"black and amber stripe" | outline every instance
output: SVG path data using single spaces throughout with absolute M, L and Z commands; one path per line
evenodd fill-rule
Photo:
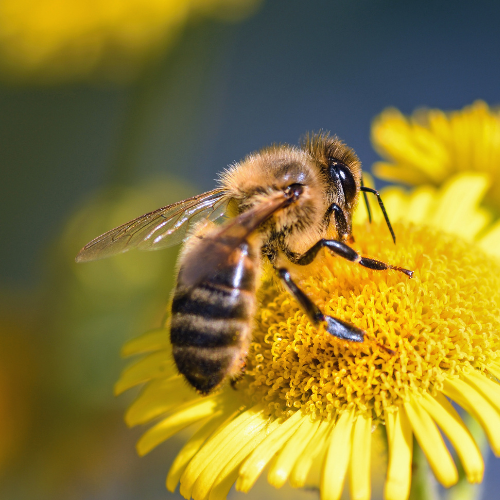
M 221 383 L 226 376 L 242 363 L 242 349 L 246 348 L 255 301 L 255 266 L 245 247 L 235 251 L 232 261 L 219 266 L 217 270 L 207 275 L 199 284 L 189 287 L 184 285 L 182 279 L 183 271 L 181 266 L 177 287 L 173 298 L 170 331 L 174 359 L 179 370 L 193 387 L 203 394 L 208 393 Z
M 239 355 L 240 350 L 236 347 L 210 348 L 204 348 L 189 346 L 174 346 L 173 353 L 175 361 L 179 370 L 185 377 L 189 384 L 202 394 L 207 394 L 222 383 L 226 377 L 228 372 Z

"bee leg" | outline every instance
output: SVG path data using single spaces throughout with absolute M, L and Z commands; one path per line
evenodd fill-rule
M 289 293 L 298 301 L 304 311 L 312 322 L 317 325 L 323 322 L 326 323 L 326 330 L 332 335 L 340 339 L 355 342 L 363 342 L 365 335 L 364 331 L 351 324 L 324 314 L 319 308 L 296 284 L 291 277 L 287 269 L 283 268 L 278 268 L 277 272 Z
M 364 257 L 363 257 L 345 243 L 335 240 L 321 239 L 301 256 L 297 257 L 292 255 L 287 257 L 294 263 L 301 265 L 308 265 L 313 261 L 320 249 L 326 248 L 335 254 L 348 260 L 359 264 L 367 268 L 374 270 L 395 270 L 403 273 L 411 278 L 414 272 L 398 266 L 394 266 L 380 261 Z
M 283 268 L 276 269 L 276 270 L 288 292 L 297 300 L 313 324 L 318 325 L 323 322 L 326 323 L 325 328 L 328 333 L 342 340 L 361 343 L 364 342 L 366 334 L 363 330 L 349 323 L 334 317 L 328 315 L 324 315 L 317 305 L 298 287 L 291 277 L 287 269 Z M 376 342 L 374 342 L 378 347 L 392 355 L 396 353 L 393 350 Z

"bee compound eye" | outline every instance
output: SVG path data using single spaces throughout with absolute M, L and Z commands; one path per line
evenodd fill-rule
M 341 186 L 344 196 L 346 202 L 350 204 L 354 199 L 356 195 L 358 189 L 354 178 L 351 172 L 347 166 L 343 163 L 337 160 L 332 159 L 330 163 L 329 172 L 330 177 L 337 183 Z

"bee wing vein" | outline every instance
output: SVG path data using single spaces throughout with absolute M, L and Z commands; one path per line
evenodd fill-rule
M 204 218 L 215 220 L 223 215 L 227 207 L 229 199 L 223 189 L 219 188 L 153 211 L 115 228 L 99 236 L 87 244 L 79 253 L 76 258 L 77 262 L 96 260 L 126 251 L 135 247 L 146 250 L 164 248 L 174 245 L 183 239 L 188 228 L 196 222 Z

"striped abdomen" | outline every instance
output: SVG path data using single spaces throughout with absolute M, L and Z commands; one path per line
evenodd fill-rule
M 251 332 L 251 321 L 255 306 L 256 268 L 258 264 L 250 253 L 249 243 L 244 243 L 232 252 L 229 262 L 222 264 L 213 272 L 208 273 L 198 284 L 187 286 L 183 283 L 183 267 L 180 268 L 177 287 L 173 298 L 170 334 L 174 359 L 179 370 L 193 387 L 203 394 L 208 393 L 221 383 L 226 376 L 234 376 L 240 372 L 246 358 Z

